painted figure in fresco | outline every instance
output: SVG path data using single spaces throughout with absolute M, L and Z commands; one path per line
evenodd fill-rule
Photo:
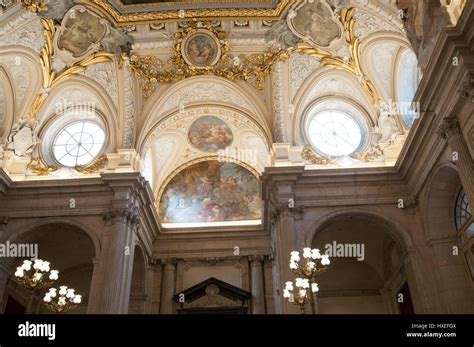
M 168 184 L 160 200 L 159 210 L 164 222 L 169 223 L 212 222 L 252 220 L 261 219 L 261 202 L 259 186 L 257 178 L 246 169 L 234 163 L 226 163 L 215 161 L 208 161 L 195 164 L 177 174 Z
M 191 125 L 188 135 L 189 140 L 193 146 L 200 150 L 208 152 L 214 152 L 225 148 L 231 144 L 233 140 L 233 136 L 231 130 L 223 121 L 216 117 L 209 116 L 205 117 L 201 117 Z

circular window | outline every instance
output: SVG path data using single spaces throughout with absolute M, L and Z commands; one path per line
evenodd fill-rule
M 82 121 L 70 124 L 63 129 L 59 131 L 57 136 L 54 141 L 53 146 L 53 154 L 57 162 L 65 166 L 72 167 L 80 165 L 82 166 L 88 164 L 94 160 L 101 151 L 105 141 L 105 135 L 104 131 L 97 123 L 89 121 Z
M 308 128 L 308 132 L 309 138 L 315 148 L 322 154 L 333 157 L 336 157 L 353 154 L 361 145 L 362 139 L 362 131 L 360 125 L 355 119 L 348 115 L 339 111 L 324 111 L 314 115 L 310 120 Z

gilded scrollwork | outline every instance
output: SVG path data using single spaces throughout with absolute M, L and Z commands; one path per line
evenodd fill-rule
M 227 34 L 223 31 L 218 30 L 209 23 L 203 23 L 194 21 L 185 29 L 176 33 L 174 47 L 173 45 L 174 56 L 166 61 L 163 61 L 153 56 L 144 56 L 132 55 L 129 60 L 129 65 L 133 73 L 142 79 L 142 89 L 146 99 L 153 93 L 157 84 L 166 84 L 185 79 L 189 77 L 201 75 L 212 75 L 222 77 L 234 81 L 246 81 L 261 91 L 266 77 L 271 74 L 273 66 L 277 61 L 283 61 L 288 59 L 288 52 L 280 49 L 273 49 L 260 54 L 245 55 L 235 56 L 230 53 L 231 49 L 231 45 L 227 38 Z M 187 62 L 182 52 L 182 45 L 185 39 L 203 29 L 207 30 L 210 33 L 215 36 L 220 44 L 220 57 L 215 64 L 209 65 L 203 68 L 199 67 Z

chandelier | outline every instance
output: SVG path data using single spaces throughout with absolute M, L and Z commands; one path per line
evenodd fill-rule
M 16 268 L 15 276 L 18 282 L 27 288 L 31 293 L 26 313 L 30 313 L 35 295 L 42 289 L 52 286 L 55 281 L 59 279 L 59 270 L 50 270 L 50 262 L 39 259 L 35 259 L 34 262 L 29 260 L 24 260 L 22 265 Z M 74 308 L 81 303 L 81 295 L 75 294 L 74 289 L 61 286 L 58 293 L 57 288 L 50 288 L 48 292 L 44 296 L 43 300 L 47 308 L 56 313 L 64 313 Z
M 29 260 L 24 260 L 22 265 L 17 268 L 15 274 L 14 274 L 18 282 L 24 285 L 27 289 L 32 290 L 40 289 L 51 286 L 55 280 L 57 280 L 59 276 L 58 270 L 50 270 L 50 262 L 37 259 L 33 262 Z
M 297 251 L 292 251 L 289 266 L 293 273 L 294 273 L 298 276 L 295 281 L 294 285 L 292 281 L 286 281 L 283 296 L 292 304 L 299 306 L 303 315 L 305 312 L 305 305 L 310 304 L 312 314 L 316 314 L 315 301 L 314 297 L 319 290 L 318 284 L 315 281 L 315 277 L 325 270 L 330 263 L 329 256 L 327 255 L 321 255 L 320 249 L 303 248 L 303 257 L 306 261 L 302 264 L 300 264 L 300 253 Z M 294 290 L 296 286 L 297 291 Z
M 66 286 L 59 287 L 59 291 L 55 288 L 50 288 L 48 292 L 45 295 L 43 299 L 47 308 L 54 312 L 59 313 L 64 313 L 69 311 L 74 308 L 81 303 L 82 295 L 75 294 L 75 290 Z

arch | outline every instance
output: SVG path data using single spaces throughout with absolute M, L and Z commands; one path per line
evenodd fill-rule
M 5 46 L 0 48 L 0 65 L 4 59 L 11 59 L 11 63 L 3 64 L 10 78 L 14 92 L 15 108 L 15 114 L 13 120 L 14 123 L 17 118 L 29 112 L 33 100 L 42 85 L 42 73 L 41 73 L 39 60 L 37 54 L 32 49 L 19 46 Z M 19 66 L 23 66 L 24 64 L 29 69 L 27 74 L 14 70 Z M 25 78 L 26 76 L 30 79 L 21 83 L 19 81 Z M 24 89 L 23 94 L 20 98 L 20 88 Z M 20 65 L 16 64 L 17 59 L 20 59 Z
M 15 233 L 10 240 L 11 241 L 21 240 L 23 238 L 28 234 L 34 231 L 43 226 L 50 224 L 64 224 L 72 226 L 76 228 L 86 234 L 93 243 L 94 249 L 95 258 L 99 258 L 101 248 L 101 244 L 99 236 L 94 232 L 92 227 L 80 222 L 73 219 L 66 219 L 58 217 L 50 217 L 47 219 L 38 221 L 30 225 L 26 228 Z
M 8 73 L 3 66 L 0 65 L 0 101 L 3 105 L 3 116 L 0 120 L 0 142 L 9 134 L 12 124 L 14 116 L 14 107 L 15 103 L 14 90 Z
M 269 112 L 263 101 L 259 98 L 257 93 L 248 86 L 244 84 L 238 84 L 223 78 L 212 76 L 194 76 L 165 87 L 164 86 L 153 95 L 148 101 L 138 123 L 138 129 L 137 148 L 140 150 L 147 136 L 144 129 L 149 129 L 153 127 L 171 114 L 179 112 L 179 106 L 181 102 L 187 108 L 193 105 L 214 104 L 221 106 L 229 106 L 249 115 L 256 120 L 265 131 L 268 137 L 271 138 L 271 128 L 269 124 Z M 200 84 L 200 88 L 195 87 Z
M 446 237 L 454 237 L 457 233 L 455 226 L 454 218 L 455 200 L 461 186 L 461 182 L 455 164 L 451 162 L 442 162 L 434 167 L 427 181 L 427 189 L 422 200 L 423 207 L 422 211 L 423 221 L 425 232 L 425 237 L 429 240 Z
M 388 233 L 398 244 L 404 252 L 413 247 L 413 240 L 406 228 L 396 221 L 387 219 L 381 216 L 377 212 L 366 209 L 358 208 L 344 208 L 339 210 L 329 213 L 310 224 L 306 230 L 304 239 L 305 245 L 311 245 L 312 241 L 320 230 L 334 222 L 338 218 L 349 216 L 365 216 L 381 223 L 381 225 L 386 225 L 386 229 Z
M 376 123 L 378 115 L 368 94 L 363 90 L 355 76 L 346 71 L 325 67 L 318 69 L 307 78 L 294 97 L 294 115 L 292 121 L 291 132 L 293 139 L 294 145 L 297 145 L 298 137 L 302 124 L 302 120 L 305 111 L 310 104 L 324 97 L 330 97 L 351 103 L 362 107 L 372 120 L 372 123 Z
M 86 97 L 82 98 L 89 101 L 87 103 L 82 100 L 74 104 L 77 101 L 69 101 L 78 107 L 85 104 L 89 105 L 90 102 L 98 104 L 99 116 L 102 116 L 106 129 L 106 134 L 110 151 L 114 151 L 123 139 L 120 135 L 120 124 L 118 114 L 114 103 L 109 96 L 98 83 L 84 76 L 78 75 L 57 85 L 53 88 L 39 112 L 37 116 L 41 127 L 40 134 L 64 111 L 68 108 L 67 104 L 55 107 L 59 101 L 61 97 L 66 95 L 75 91 L 84 92 L 96 99 L 92 100 Z
M 136 314 L 139 313 L 144 313 L 144 305 L 146 301 L 147 287 L 147 266 L 145 254 L 143 247 L 137 239 L 134 246 L 132 269 L 132 273 L 130 287 L 130 297 L 129 302 L 128 313 Z

